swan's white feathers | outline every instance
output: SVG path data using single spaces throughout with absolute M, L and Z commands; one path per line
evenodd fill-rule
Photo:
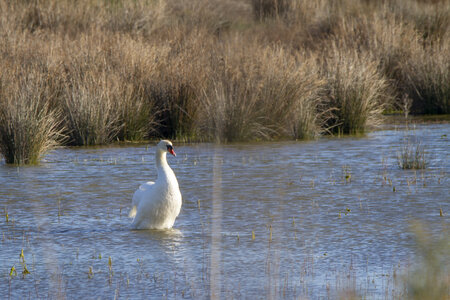
M 137 206 L 139 205 L 140 199 L 144 197 L 145 195 L 146 194 L 142 192 L 144 192 L 152 188 L 152 187 L 155 183 L 156 182 L 149 181 L 149 182 L 142 184 L 139 186 L 138 190 L 136 190 L 132 198 L 132 205 L 130 210 L 129 215 L 130 218 L 134 218 L 136 214 Z
M 151 181 L 150 181 L 148 182 L 147 182 L 143 184 L 140 185 L 139 190 L 144 191 L 149 189 L 156 183 Z M 138 192 L 137 190 L 136 192 Z
M 134 217 L 132 227 L 136 229 L 166 229 L 172 227 L 181 209 L 182 200 L 177 180 L 175 174 L 167 163 L 166 157 L 167 151 L 167 145 L 173 146 L 171 142 L 163 139 L 157 146 L 156 155 L 156 163 L 158 174 L 157 182 L 148 182 L 141 185 L 135 192 L 132 199 L 132 206 L 128 216 Z

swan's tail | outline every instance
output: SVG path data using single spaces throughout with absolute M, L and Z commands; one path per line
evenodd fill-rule
M 136 210 L 137 210 L 135 205 L 133 206 L 132 207 L 128 215 L 130 218 L 134 218 L 136 214 Z

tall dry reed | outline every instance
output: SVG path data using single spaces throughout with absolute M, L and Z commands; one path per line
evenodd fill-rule
M 328 83 L 327 88 L 330 101 L 330 107 L 335 108 L 334 115 L 329 124 L 335 132 L 347 134 L 364 132 L 367 127 L 380 124 L 385 103 L 387 103 L 390 96 L 388 92 L 388 82 L 378 70 L 377 63 L 371 60 L 367 55 L 361 54 L 351 49 L 342 49 L 336 45 L 331 53 L 331 57 L 325 60 L 325 70 Z
M 14 74 L 2 71 L 0 75 L 0 152 L 8 164 L 14 164 L 18 165 L 27 164 L 37 164 L 45 154 L 59 146 L 65 139 L 61 125 L 60 116 L 60 112 L 50 107 L 48 100 L 49 92 L 45 84 L 45 76 L 33 70 L 19 67 L 19 70 Z
M 368 25 L 370 40 L 368 46 L 373 59 L 378 60 L 382 71 L 391 80 L 391 84 L 399 100 L 406 94 L 413 101 L 411 109 L 413 113 L 448 113 L 449 109 L 448 101 L 449 97 L 450 43 L 448 30 L 450 22 L 450 3 L 439 6 L 428 3 L 417 2 L 413 5 L 404 7 L 399 4 L 390 9 L 383 8 L 380 13 L 375 15 Z
M 90 74 L 84 74 L 82 79 L 75 77 L 73 82 L 69 82 L 66 88 L 66 93 L 62 107 L 65 116 L 65 123 L 68 128 L 68 133 L 71 138 L 71 143 L 78 145 L 96 145 L 109 143 L 118 133 L 121 126 L 115 100 L 109 92 L 107 78 L 99 78 Z
M 411 109 L 413 113 L 438 114 L 448 114 L 450 111 L 450 42 L 440 46 L 438 45 L 433 46 L 429 45 L 423 48 L 416 49 L 412 54 L 410 58 L 401 65 L 401 72 L 400 83 L 402 84 L 403 90 L 414 101 Z
M 324 82 L 320 77 L 311 58 L 304 59 L 308 62 L 301 62 L 302 57 L 298 57 L 279 47 L 262 47 L 256 44 L 252 44 L 244 47 L 235 46 L 224 50 L 222 60 L 217 63 L 213 78 L 208 87 L 203 91 L 202 106 L 202 117 L 199 121 L 199 129 L 209 137 L 222 141 L 261 140 L 266 140 L 280 138 L 297 138 L 302 139 L 315 137 L 322 132 L 324 123 L 324 115 L 319 113 L 322 102 L 321 94 L 323 90 Z

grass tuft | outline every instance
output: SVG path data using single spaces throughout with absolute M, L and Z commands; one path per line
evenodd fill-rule
M 449 101 L 450 97 L 450 42 L 440 46 L 428 46 L 418 49 L 413 53 L 411 58 L 402 66 L 402 78 L 404 89 L 413 101 L 411 109 L 413 113 L 438 114 L 446 114 L 450 113 L 450 105 Z
M 63 142 L 65 137 L 61 126 L 60 113 L 58 110 L 51 108 L 47 98 L 49 97 L 48 90 L 45 85 L 44 77 L 40 74 L 32 73 L 28 73 L 29 70 L 20 70 L 21 72 L 13 75 L 2 73 L 0 92 L 0 152 L 3 156 L 7 164 L 13 164 L 17 165 L 28 164 L 37 164 L 45 154 L 59 146 Z M 14 82 L 9 82 L 10 78 L 14 78 Z M 5 76 L 12 76 L 6 79 Z
M 331 57 L 325 60 L 325 70 L 328 83 L 327 90 L 331 108 L 335 108 L 334 112 L 334 116 L 330 119 L 329 124 L 333 132 L 348 134 L 362 133 L 370 126 L 375 126 L 381 123 L 383 110 L 385 106 L 389 101 L 389 97 L 388 93 L 389 87 L 387 81 L 382 74 L 378 71 L 377 63 L 366 56 L 362 55 L 351 49 L 343 49 L 335 44 Z
M 406 137 L 404 142 L 400 150 L 397 155 L 397 160 L 398 166 L 402 169 L 425 169 L 428 164 L 425 154 L 425 149 L 419 141 L 412 141 L 412 138 Z

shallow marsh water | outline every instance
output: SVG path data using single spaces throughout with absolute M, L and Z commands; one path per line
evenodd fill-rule
M 178 156 L 168 159 L 178 178 L 183 196 L 183 207 L 172 231 L 136 231 L 129 228 L 131 221 L 127 216 L 132 194 L 140 183 L 155 179 L 153 147 L 142 145 L 122 147 L 60 149 L 46 156 L 46 160 L 39 166 L 15 168 L 0 163 L 0 298 L 124 298 L 208 298 L 218 296 L 225 298 L 337 298 L 345 289 L 367 298 L 388 298 L 402 296 L 398 273 L 415 260 L 416 246 L 411 228 L 411 221 L 419 220 L 436 235 L 442 235 L 448 229 L 449 217 L 450 124 L 419 124 L 406 132 L 402 126 L 391 126 L 363 137 L 325 138 L 316 141 L 221 145 L 208 144 L 174 145 Z M 426 148 L 429 166 L 426 170 L 402 170 L 398 168 L 396 155 L 406 135 L 415 136 Z M 31 274 L 22 275 L 24 261 Z M 14 265 L 18 276 L 9 276 Z M 19 257 L 23 248 L 24 258 Z

